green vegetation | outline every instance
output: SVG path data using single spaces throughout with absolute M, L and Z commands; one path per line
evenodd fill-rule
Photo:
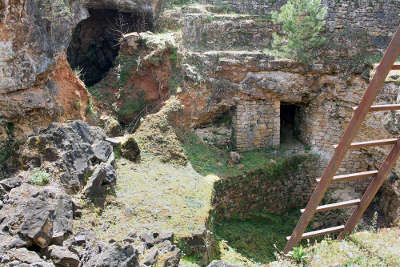
M 319 48 L 326 40 L 320 35 L 325 26 L 325 18 L 327 11 L 326 7 L 321 6 L 321 0 L 289 0 L 285 5 L 280 8 L 280 13 L 274 12 L 272 14 L 272 18 L 273 22 L 278 23 L 282 25 L 281 31 L 283 36 L 274 33 L 273 40 L 273 47 L 277 52 L 278 55 L 305 63 L 311 63 L 316 56 L 315 53 L 317 48 Z
M 32 177 L 30 180 L 30 183 L 33 184 L 43 186 L 49 183 L 51 178 L 51 175 L 45 170 L 41 168 L 34 168 L 31 173 Z
M 140 91 L 136 93 L 138 98 L 134 99 L 132 99 L 124 103 L 120 109 L 119 114 L 120 118 L 134 114 L 138 113 L 139 112 L 144 108 L 146 103 L 144 99 L 145 95 L 145 93 L 144 91 Z
M 304 155 L 298 155 L 289 160 L 283 156 L 285 150 L 275 150 L 271 148 L 250 151 L 241 153 L 243 157 L 240 164 L 243 167 L 239 169 L 236 167 L 229 167 L 230 156 L 228 152 L 210 146 L 201 141 L 199 137 L 193 133 L 186 133 L 184 139 L 184 149 L 194 169 L 199 173 L 203 175 L 214 174 L 220 177 L 228 177 L 240 175 L 256 170 L 261 169 L 275 179 L 279 179 L 286 178 L 287 172 L 294 171 L 303 160 L 310 156 Z
M 170 54 L 169 59 L 171 67 L 171 73 L 169 83 L 170 94 L 172 95 L 176 94 L 177 90 L 177 89 L 180 85 L 183 79 L 182 75 L 179 69 L 178 70 L 179 57 L 178 52 L 176 47 L 174 47 L 170 49 Z
M 133 56 L 126 56 L 120 55 L 117 59 L 119 72 L 118 73 L 118 81 L 119 87 L 123 87 L 126 85 L 131 74 L 132 68 L 134 66 L 139 65 L 137 62 L 137 58 Z
M 221 239 L 226 240 L 231 247 L 247 258 L 263 264 L 276 260 L 274 254 L 277 250 L 275 246 L 279 249 L 282 249 L 286 243 L 285 237 L 289 235 L 295 226 L 299 216 L 298 211 L 292 211 L 284 215 L 269 215 L 264 218 L 257 220 L 249 220 L 245 221 L 237 220 L 224 221 L 216 224 L 215 230 L 216 230 L 217 239 Z
M 307 258 L 307 254 L 305 249 L 304 249 L 302 245 L 299 246 L 294 248 L 293 249 L 290 253 L 290 256 L 299 264 L 300 264 L 304 263 L 306 258 Z
M 64 0 L 39 0 L 38 2 L 38 6 L 43 15 L 42 16 L 42 17 L 51 21 L 56 21 L 60 24 L 62 20 L 66 19 L 70 20 L 73 19 L 73 15 L 72 11 L 70 7 L 66 5 Z

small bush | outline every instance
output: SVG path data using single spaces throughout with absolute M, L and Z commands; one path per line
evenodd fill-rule
M 279 36 L 278 34 L 274 34 L 273 39 L 273 48 L 276 49 L 278 55 L 304 63 L 311 63 L 315 57 L 316 48 L 320 47 L 326 40 L 320 35 L 325 26 L 325 17 L 327 12 L 327 8 L 321 6 L 321 0 L 289 0 L 285 5 L 280 8 L 280 13 L 274 12 L 272 14 L 272 19 L 274 23 L 282 24 L 281 30 L 284 36 Z
M 290 255 L 298 264 L 303 263 L 304 263 L 306 258 L 307 258 L 306 251 L 302 246 L 301 244 L 299 247 L 294 247 L 290 254 Z
M 34 168 L 32 172 L 32 177 L 30 181 L 31 184 L 39 185 L 41 186 L 45 185 L 49 183 L 51 178 L 50 174 L 45 170 L 41 168 Z

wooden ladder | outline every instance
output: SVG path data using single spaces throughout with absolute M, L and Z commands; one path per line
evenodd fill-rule
M 400 55 L 400 26 L 395 34 L 380 63 L 375 74 L 368 87 L 363 97 L 359 106 L 354 108 L 354 114 L 341 139 L 338 145 L 336 145 L 334 154 L 322 175 L 321 179 L 317 179 L 318 184 L 311 197 L 305 209 L 301 210 L 302 214 L 291 236 L 287 237 L 288 242 L 284 250 L 285 254 L 292 250 L 301 240 L 325 234 L 340 232 L 339 239 L 344 238 L 347 234 L 351 233 L 380 188 L 398 159 L 400 151 L 400 138 L 396 138 L 352 143 L 352 141 L 359 131 L 361 124 L 365 119 L 369 111 L 370 112 L 393 110 L 400 110 L 400 105 L 372 105 L 383 85 L 390 71 L 394 69 L 400 69 L 400 65 L 394 65 L 395 61 Z M 339 168 L 342 161 L 349 149 L 355 149 L 368 146 L 384 146 L 382 145 L 392 146 L 392 150 L 386 158 L 379 170 L 370 171 L 334 176 Z M 361 199 L 357 199 L 348 201 L 320 206 L 318 206 L 331 183 L 369 177 L 374 177 Z M 351 206 L 358 206 L 345 225 L 304 233 L 314 214 L 319 212 L 347 207 Z

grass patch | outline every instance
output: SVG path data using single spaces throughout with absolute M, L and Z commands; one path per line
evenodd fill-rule
M 245 221 L 237 220 L 232 220 L 216 223 L 215 227 L 217 238 L 227 241 L 227 244 L 244 256 L 256 262 L 262 263 L 264 264 L 275 260 L 274 252 L 276 251 L 274 244 L 279 249 L 283 249 L 286 243 L 286 236 L 290 235 L 297 222 L 299 216 L 299 212 L 294 210 L 282 216 L 274 215 L 268 215 L 269 220 L 265 218 L 258 220 L 249 220 Z
M 256 151 L 245 152 L 241 153 L 243 157 L 241 164 L 246 168 L 239 170 L 235 167 L 230 167 L 226 164 L 231 160 L 229 154 L 225 151 L 217 149 L 202 142 L 198 136 L 192 133 L 190 133 L 185 135 L 184 142 L 184 149 L 194 169 L 199 173 L 203 175 L 214 174 L 221 177 L 224 177 L 244 174 L 246 170 L 259 168 L 266 164 L 271 158 L 273 151 L 272 149 L 254 150 Z
M 214 174 L 220 177 L 227 177 L 241 175 L 262 168 L 273 176 L 279 178 L 283 178 L 289 169 L 292 170 L 305 159 L 300 155 L 289 160 L 283 156 L 285 150 L 276 150 L 271 148 L 255 150 L 241 153 L 243 157 L 240 164 L 243 165 L 241 169 L 236 168 L 239 166 L 228 167 L 230 156 L 227 151 L 217 149 L 202 142 L 198 136 L 193 133 L 185 134 L 184 141 L 184 149 L 194 169 L 199 173 L 203 175 Z

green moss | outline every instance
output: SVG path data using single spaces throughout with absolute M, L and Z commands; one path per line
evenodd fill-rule
M 118 85 L 121 87 L 127 86 L 126 85 L 131 74 L 132 68 L 138 64 L 137 62 L 137 58 L 134 56 L 130 56 L 120 55 L 117 59 L 117 61 L 119 65 L 119 73 Z
M 123 104 L 119 111 L 119 114 L 120 118 L 134 114 L 138 113 L 139 112 L 144 108 L 146 103 L 145 102 L 144 98 L 145 94 L 143 91 L 139 91 L 137 94 L 138 98 L 132 99 L 128 101 Z
M 247 258 L 257 262 L 265 264 L 271 261 L 275 260 L 274 252 L 276 252 L 275 246 L 281 250 L 286 243 L 285 237 L 289 235 L 295 226 L 298 219 L 298 211 L 292 211 L 282 216 L 272 215 L 266 214 L 268 218 L 264 218 L 259 220 L 247 220 L 249 221 L 233 220 L 225 221 L 217 223 L 215 227 L 217 238 L 227 241 L 228 245 Z
M 227 163 L 230 161 L 229 153 L 214 148 L 202 142 L 198 136 L 192 133 L 187 133 L 184 138 L 184 146 L 185 152 L 191 162 L 194 169 L 202 175 L 214 174 L 221 177 L 228 177 L 242 175 L 256 170 L 260 170 L 272 179 L 278 180 L 287 177 L 288 172 L 295 172 L 298 170 L 299 164 L 303 162 L 308 158 L 313 157 L 309 154 L 299 154 L 289 158 L 283 156 L 285 150 L 275 150 L 271 148 L 250 151 L 240 153 L 243 157 L 240 164 L 244 166 L 239 170 L 237 166 L 229 167 Z

